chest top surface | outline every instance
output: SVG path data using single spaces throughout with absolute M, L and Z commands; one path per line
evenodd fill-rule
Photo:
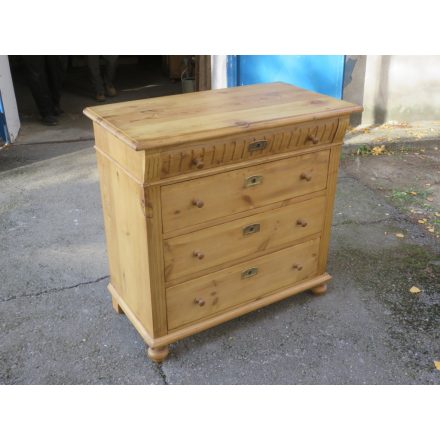
M 278 82 L 191 93 L 117 103 L 85 108 L 84 114 L 136 150 L 155 150 L 190 142 L 201 142 L 223 136 L 231 136 L 248 133 L 255 130 L 276 128 L 285 125 L 344 115 L 363 110 L 361 106 L 309 91 L 284 83 Z

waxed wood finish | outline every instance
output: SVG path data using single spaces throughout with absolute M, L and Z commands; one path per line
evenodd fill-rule
M 195 145 L 161 153 L 161 178 L 164 178 L 216 167 L 232 163 L 238 163 L 246 160 L 269 156 L 290 151 L 305 150 L 318 146 L 332 143 L 338 128 L 338 118 L 331 119 L 272 130 L 265 130 L 261 132 L 255 132 L 250 136 L 235 137 L 227 139 L 223 138 L 218 139 L 214 142 Z M 261 140 L 268 142 L 262 150 L 253 150 L 249 148 L 252 143 Z
M 324 294 L 330 277 L 326 272 L 327 257 L 341 143 L 347 128 L 350 113 L 362 110 L 359 106 L 280 83 L 274 83 L 112 104 L 85 109 L 84 113 L 93 120 L 110 276 L 109 288 L 114 311 L 125 314 L 149 346 L 148 356 L 159 363 L 168 355 L 168 344 L 261 307 L 308 289 L 316 295 Z
M 301 155 L 290 159 L 273 162 L 251 167 L 247 167 L 234 171 L 217 174 L 213 176 L 192 180 L 172 185 L 167 185 L 162 188 L 163 224 L 164 232 L 179 229 L 192 224 L 198 224 L 218 217 L 222 217 L 239 212 L 246 211 L 278 201 L 321 190 L 326 187 L 329 150 L 325 150 L 320 152 Z M 261 178 L 261 182 L 254 184 L 249 180 L 255 177 Z M 194 201 L 202 202 L 196 205 Z
M 97 161 L 99 170 L 102 202 L 111 282 L 114 287 L 124 298 L 127 305 L 150 333 L 154 334 L 153 309 L 150 280 L 150 272 L 144 268 L 149 265 L 149 260 L 143 200 L 143 188 L 108 160 L 97 150 Z
M 361 110 L 360 106 L 352 104 L 323 95 L 319 95 L 284 83 L 274 83 L 269 86 L 264 84 L 186 94 L 104 105 L 86 109 L 85 114 L 124 141 L 131 147 L 137 150 L 149 149 L 154 150 L 187 142 L 197 142 L 224 136 L 248 133 L 256 130 L 273 128 L 301 122 L 338 116 Z
M 285 207 L 266 211 L 265 212 L 197 231 L 192 233 L 177 236 L 164 241 L 165 279 L 170 281 L 197 273 L 242 258 L 248 258 L 259 254 L 266 253 L 281 247 L 286 247 L 290 244 L 305 237 L 321 232 L 323 226 L 326 197 L 320 196 Z
M 319 238 L 255 259 L 251 260 L 167 289 L 168 324 L 170 329 L 207 317 L 234 306 L 248 301 L 258 299 L 276 289 L 287 286 L 306 279 L 316 274 L 318 262 Z M 252 269 L 256 270 L 256 274 L 248 277 L 242 276 L 246 271 Z

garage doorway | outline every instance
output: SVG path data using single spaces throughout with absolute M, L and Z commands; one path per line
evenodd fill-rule
M 27 82 L 26 73 L 21 56 L 9 56 L 12 76 L 21 125 L 21 129 L 16 141 L 17 144 L 34 144 L 52 142 L 61 142 L 93 139 L 92 127 L 89 120 L 82 114 L 84 108 L 90 106 L 157 97 L 182 93 L 182 73 L 184 79 L 192 75 L 194 79 L 193 91 L 210 89 L 210 56 L 178 55 L 125 55 L 119 56 L 115 80 L 115 85 L 118 91 L 117 96 L 109 98 L 104 102 L 97 102 L 94 98 L 94 92 L 90 79 L 86 56 L 73 55 L 67 57 L 67 66 L 61 100 L 61 107 L 64 112 L 59 118 L 59 125 L 49 127 L 41 124 L 41 118 Z

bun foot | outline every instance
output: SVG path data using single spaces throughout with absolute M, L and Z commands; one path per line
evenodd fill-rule
M 112 295 L 112 303 L 113 309 L 114 309 L 116 313 L 120 314 L 124 314 L 124 312 L 114 297 Z
M 319 296 L 325 294 L 327 290 L 327 284 L 324 283 L 324 284 L 319 285 L 312 288 L 311 291 L 313 295 Z
M 169 354 L 169 350 L 168 346 L 165 346 L 161 347 L 154 347 L 156 348 L 149 347 L 147 352 L 150 359 L 158 363 L 162 362 L 168 355 Z

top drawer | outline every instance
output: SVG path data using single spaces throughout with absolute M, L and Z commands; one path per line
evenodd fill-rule
M 326 188 L 329 153 L 329 149 L 318 152 L 307 154 L 218 174 L 163 186 L 161 190 L 163 229 L 165 233 L 244 211 L 321 190 Z
M 329 144 L 333 142 L 339 123 L 337 118 L 320 120 L 284 128 L 280 130 L 238 137 L 233 139 L 223 139 L 200 146 L 190 146 L 182 149 L 161 153 L 160 158 L 160 178 L 164 178 L 205 169 L 217 167 L 221 165 L 234 163 L 300 149 Z

